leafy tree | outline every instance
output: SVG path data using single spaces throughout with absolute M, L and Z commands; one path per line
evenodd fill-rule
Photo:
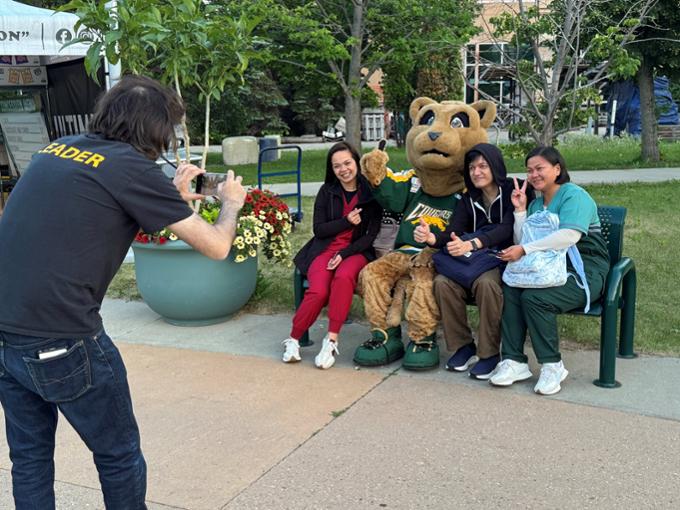
M 394 111 L 405 111 L 413 99 L 418 96 L 428 96 L 438 101 L 447 100 L 462 100 L 464 81 L 461 69 L 461 58 L 460 47 L 451 47 L 430 55 L 426 58 L 406 58 L 383 67 L 384 76 L 383 83 L 386 107 Z
M 250 60 L 254 55 L 252 32 L 259 20 L 250 9 L 242 9 L 237 2 L 224 2 L 217 4 L 207 4 L 200 0 L 119 0 L 115 10 L 108 10 L 104 0 L 72 0 L 62 9 L 74 11 L 80 18 L 78 25 L 89 28 L 92 42 L 85 60 L 86 69 L 93 76 L 99 66 L 102 51 L 114 65 L 123 57 L 126 67 L 133 72 L 140 73 L 152 68 L 158 70 L 163 81 L 173 84 L 180 95 L 185 87 L 195 87 L 205 106 L 205 127 L 203 156 L 201 166 L 205 167 L 208 152 L 211 104 L 213 100 L 219 101 L 227 83 L 240 83 Z M 189 158 L 189 142 L 188 131 L 184 123 L 185 139 Z M 251 0 L 248 6 L 254 6 L 258 2 Z
M 640 63 L 636 78 L 640 93 L 640 99 L 642 134 L 642 159 L 648 161 L 659 161 L 660 157 L 657 130 L 657 117 L 655 109 L 654 75 L 665 75 L 672 79 L 680 79 L 680 6 L 677 0 L 657 0 L 642 23 L 636 30 L 636 38 L 629 46 L 630 52 L 638 58 Z M 626 15 L 621 5 L 611 4 L 603 13 L 603 17 L 616 21 Z M 680 98 L 673 96 L 676 101 Z
M 558 135 L 585 121 L 593 113 L 581 106 L 586 103 L 599 101 L 598 85 L 614 76 L 631 77 L 638 71 L 639 60 L 630 54 L 627 48 L 656 0 L 638 0 L 627 7 L 625 16 L 620 17 L 617 22 L 605 25 L 590 24 L 600 15 L 602 7 L 614 3 L 612 0 L 553 0 L 549 2 L 536 2 L 532 0 L 508 0 L 506 11 L 489 20 L 494 41 L 503 55 L 502 69 L 506 76 L 515 80 L 522 93 L 522 104 L 502 105 L 520 121 L 512 128 L 518 134 L 528 134 L 538 144 L 551 145 Z M 481 62 L 494 68 L 494 62 Z
M 424 2 L 420 0 L 281 0 L 277 3 L 276 18 L 271 23 L 280 29 L 277 55 L 279 59 L 334 80 L 340 85 L 343 96 L 348 142 L 360 146 L 361 120 L 361 95 L 373 73 L 380 68 L 385 68 L 406 58 L 427 59 L 429 55 L 460 45 L 474 33 L 473 19 L 477 11 L 477 2 L 473 0 L 441 0 L 437 2 Z

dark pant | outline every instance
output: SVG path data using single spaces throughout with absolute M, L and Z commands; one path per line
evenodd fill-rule
M 134 417 L 125 367 L 117 349 L 103 331 L 94 337 L 67 339 L 54 339 L 25 336 L 0 331 L 0 399 L 5 413 L 6 431 L 12 465 L 13 494 L 17 510 L 54 510 L 54 452 L 58 410 L 70 423 L 93 453 L 107 509 L 145 510 L 146 464 L 140 448 L 139 431 Z M 66 348 L 66 353 L 48 359 L 39 359 L 38 353 L 53 348 Z
M 501 353 L 503 359 L 510 359 L 523 363 L 527 363 L 527 357 L 524 352 L 525 337 L 528 330 L 534 352 L 539 364 L 558 362 L 562 359 L 559 347 L 557 315 L 563 313 L 584 307 L 586 299 L 585 291 L 578 286 L 574 277 L 570 276 L 565 285 L 557 287 L 534 289 L 513 288 L 503 284 L 504 305 L 501 324 L 502 336 Z M 587 274 L 592 301 L 596 301 L 601 296 L 604 280 L 604 276 Z
M 473 297 L 479 309 L 479 325 L 477 354 L 483 359 L 498 355 L 501 341 L 500 334 L 500 322 L 503 306 L 503 296 L 500 273 L 497 267 L 480 275 L 474 282 L 471 289 L 467 289 L 457 283 L 442 275 L 437 275 L 434 281 L 434 292 L 441 314 L 446 344 L 449 351 L 454 352 L 463 346 L 473 342 L 473 337 L 468 323 L 466 299 Z

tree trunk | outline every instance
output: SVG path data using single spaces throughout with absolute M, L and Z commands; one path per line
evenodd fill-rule
M 186 120 L 186 114 L 182 116 L 181 124 L 184 138 L 185 150 L 186 162 L 189 163 L 190 161 L 190 139 L 187 125 Z M 174 76 L 175 85 L 176 91 L 180 98 L 183 99 L 177 71 L 175 71 Z M 176 162 L 178 165 L 180 161 L 179 157 L 179 153 L 177 150 L 175 152 Z
M 555 136 L 554 127 L 552 119 L 546 118 L 546 121 L 542 129 L 539 134 L 539 139 L 536 141 L 542 146 L 553 146 Z
M 361 59 L 363 35 L 364 11 L 366 0 L 353 0 L 353 16 L 351 30 L 351 34 L 355 41 L 354 45 L 351 48 L 351 58 L 349 66 L 349 71 L 345 93 L 345 103 L 346 137 L 347 141 L 359 151 L 361 151 L 361 106 L 360 102 L 362 77 L 361 72 L 362 63 Z
M 204 145 L 200 169 L 206 169 L 207 158 L 209 146 L 209 134 L 210 116 L 210 112 L 211 98 L 209 94 L 206 97 L 205 122 L 204 141 Z
M 360 98 L 350 94 L 346 94 L 345 97 L 346 141 L 361 152 L 361 109 Z
M 642 152 L 641 156 L 643 161 L 660 161 L 660 156 L 657 131 L 656 106 L 654 94 L 653 71 L 651 66 L 643 55 L 640 67 L 637 74 L 637 81 L 639 89 L 640 97 L 641 129 L 641 148 Z

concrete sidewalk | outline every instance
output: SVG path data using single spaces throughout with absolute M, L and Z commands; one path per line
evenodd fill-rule
M 352 322 L 343 329 L 338 363 L 326 372 L 312 366 L 326 320 L 319 320 L 312 331 L 313 346 L 303 349 L 303 362 L 289 366 L 280 362 L 281 342 L 289 330 L 291 315 L 262 316 L 243 314 L 219 325 L 184 329 L 166 324 L 143 303 L 105 300 L 102 312 L 108 332 L 117 342 L 126 361 L 149 470 L 149 509 L 336 509 L 553 508 L 678 508 L 680 476 L 680 398 L 680 359 L 651 357 L 617 361 L 617 377 L 623 387 L 606 391 L 591 384 L 597 374 L 598 352 L 567 349 L 564 361 L 570 372 L 561 393 L 551 398 L 533 395 L 533 381 L 502 390 L 441 369 L 423 373 L 404 372 L 397 363 L 388 367 L 358 370 L 351 361 L 353 351 L 367 336 L 366 326 Z M 58 508 L 104 508 L 90 454 L 67 423 L 61 420 L 56 451 Z M 0 447 L 0 508 L 12 508 L 8 455 L 3 440 Z

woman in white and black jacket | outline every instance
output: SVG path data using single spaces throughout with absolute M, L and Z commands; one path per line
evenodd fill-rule
M 314 237 L 301 249 L 294 259 L 295 266 L 308 277 L 309 287 L 294 317 L 290 336 L 283 341 L 285 351 L 283 357 L 284 362 L 300 361 L 299 338 L 315 321 L 323 307 L 328 305 L 329 331 L 323 340 L 321 350 L 315 359 L 316 366 L 323 369 L 329 368 L 334 364 L 339 332 L 348 315 L 359 273 L 366 264 L 376 258 L 373 243 L 381 226 L 382 208 L 374 199 L 369 184 L 359 172 L 360 156 L 354 148 L 345 142 L 340 142 L 331 147 L 328 154 L 325 182 L 318 192 L 315 202 L 313 222 Z
M 510 246 L 513 239 L 514 209 L 511 199 L 514 183 L 507 179 L 507 172 L 501 151 L 495 146 L 484 142 L 473 147 L 466 155 L 464 176 L 467 188 L 454 213 L 453 217 L 444 233 L 432 234 L 426 225 L 417 226 L 416 234 L 432 247 L 445 247 L 450 255 L 459 256 L 485 247 L 500 249 Z M 445 339 L 448 350 L 454 352 L 447 364 L 447 369 L 460 372 L 469 370 L 470 377 L 487 380 L 499 361 L 500 337 L 500 321 L 503 304 L 500 269 L 495 268 L 480 275 L 469 289 L 442 275 L 437 275 L 434 281 L 434 294 L 441 312 Z M 476 347 L 467 319 L 466 300 L 473 297 L 479 308 L 480 322 Z M 476 233 L 470 240 L 461 240 L 460 235 Z

